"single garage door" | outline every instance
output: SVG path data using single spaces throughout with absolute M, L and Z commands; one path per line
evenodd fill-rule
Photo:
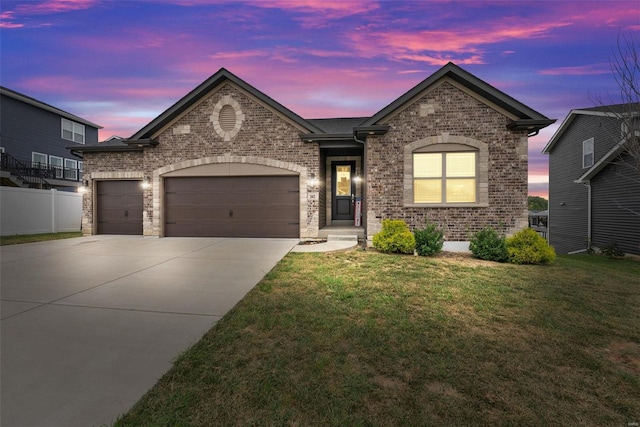
M 237 177 L 226 176 L 222 177 L 174 177 L 165 179 L 165 235 L 187 237 L 264 237 L 295 238 L 299 237 L 299 195 L 298 176 L 243 176 Z
M 143 235 L 143 191 L 139 181 L 117 180 L 119 181 L 97 181 L 97 188 L 98 193 L 97 202 L 98 234 Z

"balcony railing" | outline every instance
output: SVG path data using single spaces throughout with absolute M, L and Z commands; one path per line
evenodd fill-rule
M 78 182 L 82 182 L 82 171 L 76 168 L 68 168 L 53 166 L 27 160 L 19 160 L 6 153 L 0 153 L 0 170 L 7 171 L 12 175 L 18 178 L 31 188 L 50 188 L 53 186 L 46 180 L 60 180 Z

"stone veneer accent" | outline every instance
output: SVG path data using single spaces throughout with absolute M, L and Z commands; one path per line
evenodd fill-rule
M 156 147 L 144 147 L 142 152 L 88 152 L 84 153 L 85 165 L 85 175 L 91 179 L 125 179 L 127 173 L 134 174 L 136 178 L 152 177 L 152 187 L 144 191 L 144 235 L 161 236 L 162 229 L 161 225 L 163 204 L 162 174 L 177 169 L 218 162 L 235 163 L 250 163 L 280 168 L 287 171 L 294 171 L 299 174 L 301 219 L 300 224 L 300 238 L 317 238 L 319 202 L 318 188 L 307 189 L 307 177 L 312 174 L 319 176 L 319 149 L 317 143 L 302 142 L 299 135 L 308 131 L 271 109 L 229 81 L 218 87 L 175 120 L 152 137 L 159 141 Z M 219 135 L 211 118 L 217 104 L 225 105 L 232 100 L 238 105 L 233 106 L 244 115 L 239 130 L 232 139 Z M 87 192 L 83 202 L 83 229 L 86 234 L 92 234 L 95 210 L 93 192 Z
M 471 234 L 487 226 L 492 226 L 502 233 L 511 234 L 527 226 L 527 179 L 528 173 L 527 150 L 528 139 L 525 131 L 509 131 L 506 126 L 514 117 L 487 102 L 483 102 L 458 84 L 445 78 L 414 99 L 410 104 L 383 121 L 392 128 L 386 135 L 369 137 L 367 141 L 367 235 L 369 240 L 380 230 L 382 219 L 404 219 L 412 229 L 424 227 L 426 219 L 443 227 L 446 241 L 468 241 Z M 442 205 L 435 207 L 412 204 L 412 168 L 411 153 L 419 147 L 439 143 L 452 143 L 469 145 L 479 150 L 479 176 L 478 203 L 460 206 Z

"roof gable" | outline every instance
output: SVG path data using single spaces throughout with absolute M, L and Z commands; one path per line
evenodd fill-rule
M 56 114 L 73 121 L 98 129 L 102 129 L 102 126 L 98 125 L 80 117 L 45 103 L 36 99 L 10 89 L 2 86 L 0 86 L 0 94 L 33 106 L 52 113 Z
M 448 78 L 480 97 L 486 100 L 515 117 L 514 124 L 525 129 L 536 130 L 547 126 L 556 121 L 550 119 L 518 101 L 454 64 L 450 62 L 378 112 L 367 121 L 364 125 L 371 125 L 383 123 L 389 117 L 409 104 L 418 96 L 444 79 Z
M 543 154 L 548 154 L 561 139 L 564 134 L 569 128 L 575 119 L 581 116 L 592 116 L 609 117 L 613 119 L 620 119 L 631 111 L 636 111 L 640 110 L 640 104 L 613 104 L 615 105 L 600 106 L 589 108 L 575 109 L 571 110 L 560 126 L 556 131 L 542 151 Z
M 221 69 L 206 80 L 186 95 L 140 130 L 133 135 L 130 139 L 143 139 L 150 138 L 160 130 L 169 124 L 189 110 L 201 100 L 210 94 L 214 90 L 226 82 L 231 82 L 272 109 L 283 115 L 301 127 L 311 132 L 322 132 L 317 127 L 255 88 L 222 67 Z

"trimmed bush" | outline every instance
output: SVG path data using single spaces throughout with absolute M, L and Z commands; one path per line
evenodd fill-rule
M 499 235 L 497 231 L 491 227 L 486 227 L 473 235 L 470 240 L 470 250 L 475 257 L 480 259 L 499 262 L 506 262 L 509 258 L 505 238 Z
M 415 248 L 415 239 L 414 235 L 409 229 L 405 221 L 403 220 L 396 220 L 386 219 L 382 221 L 382 230 L 373 236 L 373 246 L 382 252 L 387 253 L 399 253 L 412 254 Z
M 435 224 L 427 222 L 425 229 L 418 229 L 414 230 L 415 244 L 418 255 L 425 256 L 434 255 L 442 251 L 444 240 L 444 234 L 442 230 L 438 229 Z
M 529 228 L 525 228 L 510 238 L 506 239 L 507 250 L 509 255 L 509 262 L 517 264 L 546 264 L 552 262 L 556 257 L 555 250 L 549 246 L 545 239 L 540 236 L 533 230 Z

